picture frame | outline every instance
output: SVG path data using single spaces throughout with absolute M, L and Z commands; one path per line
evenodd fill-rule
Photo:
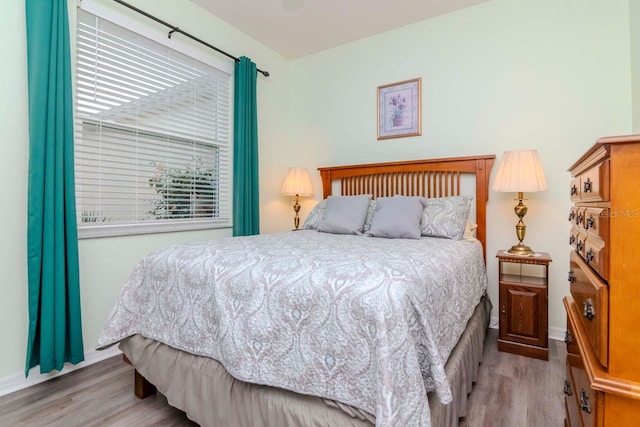
M 378 127 L 377 140 L 415 136 L 421 136 L 421 78 L 416 78 L 395 83 L 378 86 L 377 91 L 377 123 Z

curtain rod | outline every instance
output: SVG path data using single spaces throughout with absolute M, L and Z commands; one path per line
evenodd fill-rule
M 140 9 L 121 0 L 112 0 L 114 1 L 157 22 L 172 29 L 168 34 L 168 39 L 176 32 L 184 35 L 191 39 L 200 43 L 232 59 L 237 62 L 240 60 L 236 57 L 204 41 L 182 30 L 178 27 L 170 24 Z M 270 73 L 259 69 L 256 70 L 265 76 L 265 77 L 269 77 Z

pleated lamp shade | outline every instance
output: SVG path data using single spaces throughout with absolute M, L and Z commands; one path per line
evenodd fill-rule
M 291 167 L 288 172 L 282 187 L 281 194 L 291 196 L 309 196 L 313 195 L 313 189 L 309 173 L 306 168 L 295 168 Z
M 532 192 L 547 191 L 547 186 L 541 162 L 538 155 L 537 150 L 514 150 L 504 152 L 503 156 L 496 174 L 492 189 L 497 192 Z

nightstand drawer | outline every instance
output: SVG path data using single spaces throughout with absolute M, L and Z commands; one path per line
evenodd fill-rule
M 570 255 L 570 269 L 569 276 L 571 293 L 575 301 L 576 308 L 581 315 L 581 319 L 592 346 L 600 362 L 603 366 L 607 366 L 608 356 L 608 288 L 592 270 L 584 262 L 576 252 L 572 251 Z

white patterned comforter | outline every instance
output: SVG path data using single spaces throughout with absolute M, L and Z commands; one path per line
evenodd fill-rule
M 97 343 L 102 349 L 136 333 L 191 353 L 212 357 L 222 363 L 231 375 L 243 381 L 269 385 L 339 401 L 375 414 L 377 426 L 430 426 L 427 392 L 434 390 L 442 403 L 450 402 L 451 392 L 444 371 L 445 362 L 486 288 L 487 281 L 480 243 L 476 241 L 423 238 L 419 240 L 389 239 L 329 234 L 312 231 L 300 231 L 280 234 L 230 238 L 172 246 L 158 250 L 139 262 L 124 287 Z

